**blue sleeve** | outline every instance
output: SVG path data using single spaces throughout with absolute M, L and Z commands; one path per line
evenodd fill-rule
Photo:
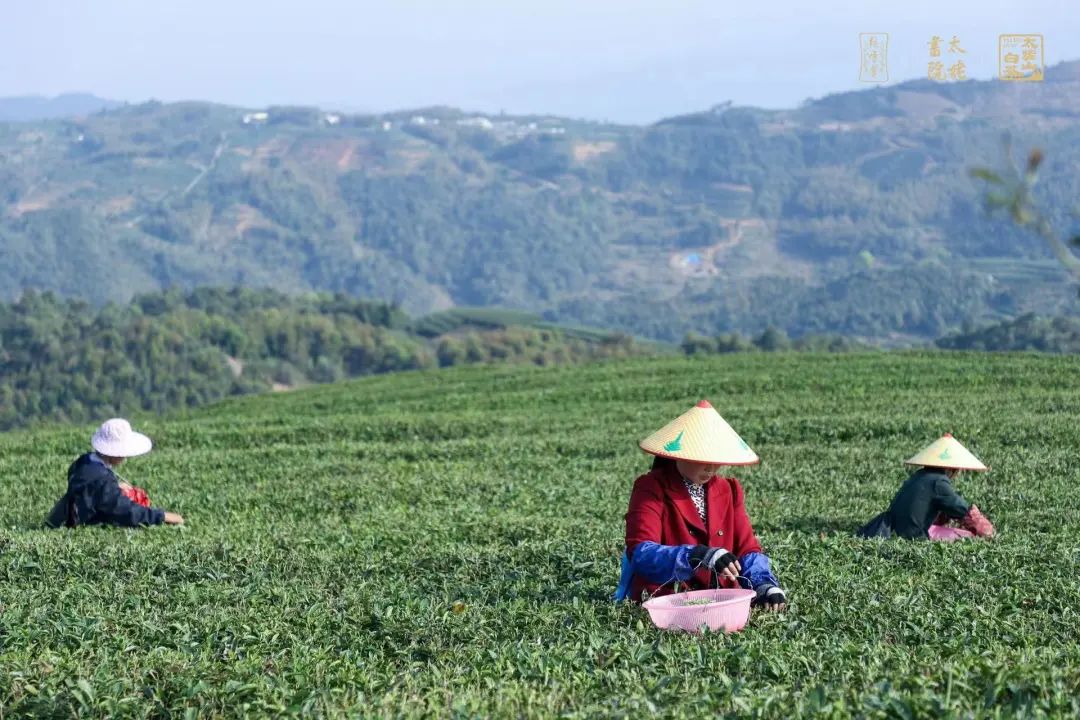
M 612 598 L 617 602 L 622 602 L 628 597 L 632 580 L 632 573 L 627 555 L 624 551 L 621 560 L 621 568 L 619 584 Z
M 133 502 L 123 494 L 115 481 L 107 480 L 100 483 L 95 494 L 95 508 L 106 523 L 117 526 L 126 527 L 137 527 L 145 525 L 161 525 L 164 520 L 164 511 L 154 508 L 147 508 Z
M 763 585 L 770 585 L 779 586 L 779 582 L 772 572 L 769 558 L 762 553 L 753 552 L 742 555 L 739 560 L 742 569 L 741 574 L 750 581 L 751 589 L 756 590 Z
M 689 555 L 692 545 L 669 546 L 647 541 L 637 545 L 631 559 L 631 568 L 634 575 L 639 575 L 651 583 L 664 583 L 675 580 L 684 582 L 692 578 L 693 572 L 689 564 Z

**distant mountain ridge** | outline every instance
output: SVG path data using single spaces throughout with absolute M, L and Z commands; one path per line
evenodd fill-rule
M 500 116 L 439 107 L 383 114 L 346 114 L 301 107 L 238 108 L 202 103 L 143 103 L 80 118 L 0 125 L 0 236 L 9 258 L 0 268 L 0 296 L 11 299 L 30 286 L 101 302 L 173 285 L 266 285 L 287 291 L 324 290 L 393 301 L 416 315 L 458 306 L 511 308 L 537 313 L 552 321 L 609 328 L 675 342 L 688 333 L 759 332 L 770 324 L 791 334 L 840 333 L 888 344 L 937 337 L 967 322 L 991 322 L 1029 312 L 1072 312 L 1075 294 L 1040 240 L 985 216 L 968 168 L 998 162 L 1006 131 L 1017 149 L 1038 144 L 1048 155 L 1039 189 L 1062 232 L 1074 222 L 1068 211 L 1080 200 L 1080 62 L 1050 67 L 1043 83 L 917 81 L 827 96 L 794 109 L 776 111 L 725 105 L 640 128 L 546 116 Z
M 98 97 L 85 93 L 66 93 L 54 97 L 30 96 L 4 97 L 0 99 L 0 122 L 27 122 L 84 116 L 119 107 L 125 103 Z

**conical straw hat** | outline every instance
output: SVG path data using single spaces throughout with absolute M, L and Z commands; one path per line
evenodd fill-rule
M 985 471 L 989 469 L 957 440 L 951 434 L 947 433 L 907 461 L 905 464 L 929 467 L 964 470 Z
M 707 401 L 703 400 L 678 418 L 639 443 L 641 450 L 660 457 L 703 463 L 726 465 L 751 465 L 759 462 L 759 457 Z

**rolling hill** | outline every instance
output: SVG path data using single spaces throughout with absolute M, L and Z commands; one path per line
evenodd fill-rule
M 574 368 L 469 368 L 391 375 L 277 395 L 241 398 L 169 418 L 134 418 L 156 449 L 123 465 L 122 475 L 147 490 L 155 504 L 184 515 L 184 528 L 44 530 L 40 521 L 63 491 L 65 468 L 87 445 L 92 425 L 0 433 L 0 581 L 4 671 L 0 693 L 8 717 L 449 717 L 582 718 L 663 717 L 1075 717 L 1080 709 L 1080 647 L 1072 610 L 1079 601 L 1076 542 L 1080 527 L 1075 428 L 1080 418 L 1080 360 L 1072 357 L 869 353 L 843 356 L 781 355 L 630 361 Z M 710 399 L 763 459 L 759 467 L 731 469 L 744 485 L 747 514 L 792 603 L 783 617 L 754 613 L 742 632 L 691 637 L 659 631 L 640 607 L 612 602 L 624 540 L 624 517 L 633 482 L 650 464 L 635 443 L 704 396 Z M 992 518 L 998 537 L 957 544 L 857 540 L 854 529 L 884 508 L 906 476 L 903 459 L 948 428 L 994 470 L 957 479 L 957 489 Z
M 0 296 L 11 299 L 30 286 L 100 303 L 174 285 L 265 285 L 289 292 L 315 289 L 391 301 L 418 315 L 459 306 L 518 308 L 553 321 L 611 328 L 672 342 L 688 332 L 759 331 L 770 323 L 793 335 L 830 331 L 892 344 L 938 336 L 967 322 L 995 321 L 1028 312 L 1072 312 L 1074 294 L 1039 240 L 984 215 L 968 167 L 998 162 L 1005 131 L 1019 149 L 1038 144 L 1048 155 L 1041 192 L 1063 233 L 1080 194 L 1080 62 L 1050 68 L 1044 83 L 919 81 L 820 98 L 795 109 L 778 111 L 724 106 L 644 127 L 609 125 L 552 117 L 490 117 L 442 107 L 379 115 L 343 115 L 306 108 L 243 109 L 199 103 L 129 105 L 85 118 L 0 125 L 0 237 L 7 261 L 0 267 Z
M 85 116 L 124 105 L 120 102 L 109 100 L 85 93 L 66 93 L 54 97 L 32 96 L 8 97 L 0 98 L 0 122 L 31 122 L 44 120 Z

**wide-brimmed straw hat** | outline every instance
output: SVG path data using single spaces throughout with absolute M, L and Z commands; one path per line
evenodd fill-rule
M 114 418 L 104 422 L 91 438 L 91 444 L 94 450 L 103 455 L 111 457 L 132 457 L 142 455 L 149 452 L 153 446 L 149 437 L 134 431 L 127 420 L 120 418 Z
M 759 457 L 708 402 L 703 400 L 678 418 L 639 443 L 640 448 L 648 453 L 661 457 L 700 463 L 726 465 L 751 465 L 760 462 Z
M 946 434 L 909 459 L 905 464 L 910 465 L 948 469 L 983 471 L 990 469 L 984 464 L 949 433 Z

